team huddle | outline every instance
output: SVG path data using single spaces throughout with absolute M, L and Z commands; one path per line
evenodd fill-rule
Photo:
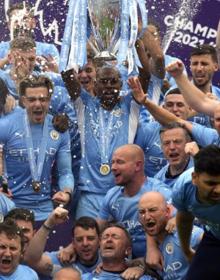
M 23 2 L 11 6 L 7 12 L 11 41 L 0 43 L 0 273 L 0 279 L 51 279 L 60 280 L 121 279 L 132 280 L 136 279 L 193 280 L 219 279 L 220 235 L 220 149 L 220 88 L 212 84 L 213 75 L 219 70 L 218 61 L 220 45 L 220 30 L 218 30 L 217 48 L 205 44 L 193 49 L 189 58 L 191 72 L 189 78 L 182 60 L 163 53 L 160 40 L 160 30 L 156 23 L 150 20 L 144 34 L 136 42 L 135 46 L 142 67 L 130 73 L 126 65 L 96 60 L 94 51 L 88 44 L 87 51 L 87 63 L 77 71 L 73 69 L 59 73 L 59 52 L 55 45 L 34 40 L 36 21 L 31 7 Z M 159 86 L 159 99 L 155 102 L 155 88 Z

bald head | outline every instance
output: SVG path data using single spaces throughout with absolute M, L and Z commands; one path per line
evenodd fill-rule
M 120 74 L 119 70 L 115 67 L 110 65 L 105 65 L 103 66 L 98 68 L 97 71 L 97 78 L 98 78 L 104 74 L 108 74 L 106 75 L 112 74 L 116 75 L 117 78 L 120 78 Z
M 166 232 L 165 228 L 168 221 L 170 217 L 170 209 L 166 202 L 166 201 L 162 194 L 158 192 L 146 192 L 146 193 L 142 195 L 139 201 L 138 212 L 139 210 L 139 219 L 144 229 L 149 235 L 154 236 L 159 238 L 162 235 Z
M 144 153 L 140 146 L 139 146 L 135 144 L 127 144 L 122 146 L 121 146 L 114 151 L 114 153 L 118 153 L 118 152 L 122 153 L 126 155 L 130 158 L 134 160 L 139 160 L 143 162 L 144 162 Z
M 138 187 L 142 185 L 144 180 L 145 180 L 144 169 L 144 154 L 142 150 L 139 146 L 132 144 L 128 144 L 120 147 L 115 150 L 112 157 L 112 172 L 115 177 L 115 181 L 117 185 L 123 186 L 127 187 L 131 185 L 132 189 L 136 186 L 138 186 Z
M 165 199 L 163 195 L 159 192 L 155 192 L 154 191 L 150 192 L 147 192 L 142 195 L 139 201 L 139 207 L 140 207 L 146 203 L 150 203 L 149 202 L 153 203 L 158 206 L 165 207 L 166 207 L 167 204 Z
M 54 280 L 81 280 L 80 272 L 77 270 L 71 267 L 65 267 L 67 268 L 63 268 L 56 273 L 53 279 Z

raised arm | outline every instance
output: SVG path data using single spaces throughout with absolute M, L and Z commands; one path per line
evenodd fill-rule
M 164 55 L 162 49 L 160 45 L 160 41 L 157 35 L 157 34 L 152 33 L 147 29 L 144 34 L 142 39 L 145 49 L 145 51 L 149 53 L 150 57 L 150 72 L 157 77 L 161 79 L 163 79 L 165 75 L 165 66 Z
M 175 79 L 178 86 L 186 101 L 189 105 L 191 107 L 198 112 L 213 116 L 215 110 L 218 105 L 220 105 L 220 102 L 216 100 L 212 99 L 208 97 L 192 83 L 188 80 L 188 79 L 183 73 L 183 64 L 180 60 L 170 64 L 166 67 L 166 69 Z
M 193 130 L 192 129 L 192 125 L 190 122 L 183 120 L 172 113 L 165 109 L 152 102 L 151 100 L 147 99 L 147 96 L 143 91 L 139 81 L 137 77 L 131 77 L 128 82 L 131 89 L 132 89 L 132 93 L 135 100 L 139 103 L 146 107 L 146 108 L 151 114 L 161 125 L 165 125 L 171 122 L 179 122 L 184 124 L 189 131 Z
M 147 98 L 147 94 L 144 93 L 138 78 L 136 77 L 131 77 L 130 79 L 129 77 L 128 83 L 132 91 L 133 98 L 137 101 L 136 102 L 146 107 L 146 108 L 152 115 L 157 121 L 163 125 L 167 124 L 167 123 L 175 121 L 179 121 L 180 119 L 173 114 L 169 112 L 163 108 L 157 105 L 148 99 Z
M 151 77 L 150 64 L 150 59 L 148 55 L 146 54 L 143 42 L 141 39 L 138 39 L 136 42 L 136 48 L 140 61 L 142 65 L 142 67 L 139 67 L 139 77 L 141 84 L 143 88 L 148 88 L 149 82 Z
M 61 75 L 66 88 L 72 100 L 75 101 L 80 95 L 81 90 L 81 86 L 79 82 L 73 69 L 71 69 L 66 71 L 61 72 Z
M 50 257 L 44 254 L 44 250 L 47 240 L 48 236 L 50 232 L 53 228 L 54 226 L 62 223 L 65 222 L 68 217 L 68 212 L 67 210 L 60 207 L 57 207 L 50 215 L 48 218 L 41 227 L 36 233 L 30 242 L 25 253 L 25 254 L 24 258 L 26 262 L 38 272 L 39 272 L 46 275 L 51 275 L 53 267 L 52 261 L 51 261 Z
M 136 49 L 140 60 L 143 67 L 139 69 L 141 74 L 142 72 L 146 78 L 150 79 L 151 74 L 150 71 L 150 59 L 148 55 L 146 54 L 144 44 L 142 40 L 140 39 L 139 38 L 136 42 Z

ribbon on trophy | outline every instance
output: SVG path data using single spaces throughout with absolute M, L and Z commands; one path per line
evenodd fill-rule
M 81 67 L 86 63 L 87 59 L 86 53 L 87 31 L 87 0 L 70 0 L 66 23 L 65 26 L 63 41 L 61 51 L 60 59 L 59 70 L 62 71 L 73 68 L 77 71 L 79 67 Z
M 48 117 L 46 117 L 44 122 L 43 129 L 43 133 L 38 155 L 37 160 L 34 153 L 33 140 L 29 121 L 28 116 L 26 111 L 25 109 L 24 118 L 25 138 L 27 148 L 28 160 L 29 161 L 32 180 L 32 185 L 33 189 L 35 192 L 39 192 L 41 188 L 41 177 L 44 163 L 46 154 L 46 150 L 48 139 Z
M 77 59 L 77 54 L 79 51 L 79 16 L 80 4 L 79 0 L 76 0 L 75 8 L 73 16 L 72 32 L 71 37 L 71 46 L 70 50 L 69 59 L 67 66 L 67 69 L 73 68 L 77 71 L 78 70 Z
M 74 10 L 75 10 L 76 1 L 74 0 L 70 0 L 69 3 L 69 7 L 65 25 L 64 33 L 62 42 L 62 46 L 60 55 L 60 59 L 59 68 L 60 72 L 66 70 L 66 66 L 67 66 L 70 49 L 71 41 L 72 27 Z
M 129 38 L 129 11 L 128 0 L 122 0 L 121 3 L 121 14 L 120 21 L 121 29 L 120 38 L 120 42 L 117 56 L 117 60 L 119 65 L 124 63 L 126 61 L 127 57 L 127 53 Z
M 131 16 L 132 14 L 132 19 L 130 22 L 130 37 L 128 49 L 127 53 L 128 61 L 128 73 L 130 73 L 134 70 L 135 66 L 134 61 L 134 56 L 133 52 L 135 48 L 135 43 L 137 39 L 138 31 L 138 17 L 137 8 L 137 4 L 136 0 L 129 0 L 130 4 L 129 5 L 129 12 Z
M 148 24 L 148 20 L 146 8 L 146 4 L 145 0 L 137 0 L 137 1 L 141 15 L 142 27 L 142 28 L 139 33 L 138 36 L 139 38 L 142 37 L 142 36 L 144 33 L 146 29 Z
M 128 62 L 128 75 L 134 70 L 138 71 L 137 70 L 137 66 L 141 66 L 135 47 L 135 43 L 138 37 L 138 7 L 139 7 L 142 25 L 139 37 L 143 33 L 147 26 L 147 15 L 146 8 L 144 0 L 121 0 L 121 32 L 119 48 L 117 58 L 119 64 L 123 64 L 127 58 Z

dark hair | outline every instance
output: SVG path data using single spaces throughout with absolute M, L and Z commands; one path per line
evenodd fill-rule
M 22 2 L 20 3 L 16 3 L 12 4 L 10 8 L 7 11 L 7 16 L 10 18 L 14 10 L 23 10 L 25 7 L 28 13 L 29 11 L 29 15 L 32 17 L 34 17 L 33 9 L 29 4 Z
M 211 56 L 213 61 L 217 63 L 218 62 L 216 49 L 212 46 L 207 44 L 202 44 L 204 45 L 200 45 L 196 48 L 193 48 L 190 54 L 190 59 L 192 56 L 199 55 L 209 55 Z
M 28 209 L 22 208 L 15 208 L 8 212 L 4 219 L 6 220 L 10 218 L 11 219 L 15 220 L 16 223 L 16 220 L 19 220 L 31 222 L 31 223 L 34 228 L 35 221 L 34 212 Z
M 156 20 L 152 18 L 149 18 L 148 21 L 148 25 L 151 25 L 155 27 L 158 33 L 160 33 L 161 29 L 160 31 L 160 26 Z
M 167 124 L 162 126 L 160 129 L 159 133 L 161 137 L 161 134 L 169 130 L 179 128 L 183 129 L 184 131 L 185 136 L 188 141 L 192 141 L 192 136 L 190 132 L 188 131 L 184 125 L 184 124 L 177 122 L 171 122 Z
M 9 91 L 6 85 L 6 84 L 3 79 L 0 78 L 0 113 L 2 113 L 4 108 L 5 102 L 6 104 L 6 99 L 9 94 Z
M 53 84 L 51 80 L 47 77 L 42 75 L 36 76 L 37 75 L 32 75 L 27 78 L 25 78 L 20 82 L 19 87 L 19 92 L 20 96 L 24 96 L 27 88 L 33 88 L 42 87 L 46 87 L 48 90 L 50 96 L 53 92 Z
M 33 39 L 29 37 L 24 37 L 20 36 L 18 37 L 17 37 L 10 42 L 10 48 L 11 50 L 16 49 L 18 49 L 22 51 L 30 51 L 28 50 L 32 49 L 36 48 L 36 44 L 34 40 Z
M 110 222 L 109 224 L 104 227 L 103 228 L 101 234 L 101 236 L 106 229 L 114 227 L 119 228 L 124 232 L 127 238 L 128 244 L 128 246 L 132 246 L 132 240 L 130 235 L 128 231 L 122 223 L 117 223 L 119 222 L 113 223 L 115 222 Z
M 21 244 L 21 249 L 23 253 L 23 250 L 25 241 L 24 236 L 22 230 L 18 227 L 13 219 L 8 219 L 2 223 L 0 223 L 0 234 L 4 233 L 9 239 L 18 238 L 20 238 Z
M 200 173 L 206 173 L 212 176 L 220 176 L 220 149 L 218 146 L 214 145 L 209 145 L 199 150 L 201 151 L 199 151 L 194 157 L 194 168 L 195 172 Z
M 72 231 L 73 238 L 74 236 L 74 231 L 76 227 L 80 227 L 86 230 L 90 229 L 91 228 L 96 230 L 98 236 L 100 233 L 100 232 L 98 224 L 95 219 L 87 216 L 83 216 L 81 217 L 75 221 Z
M 177 94 L 182 95 L 182 94 L 179 88 L 169 88 L 165 94 L 165 97 L 169 95 Z

